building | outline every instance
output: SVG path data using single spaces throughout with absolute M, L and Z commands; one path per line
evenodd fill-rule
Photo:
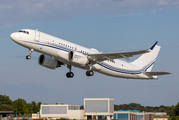
M 0 111 L 0 118 L 7 117 L 13 114 L 13 111 Z
M 51 105 L 52 104 L 48 105 L 47 104 L 41 105 L 40 114 L 40 118 L 61 119 L 59 118 L 76 119 L 83 119 L 87 120 L 92 119 L 105 119 L 109 120 L 113 119 L 120 120 L 169 120 L 167 119 L 160 119 L 157 117 L 162 117 L 166 118 L 168 114 L 164 113 L 160 113 L 146 112 L 141 112 L 138 110 L 124 110 L 114 111 L 114 99 L 108 98 L 84 98 L 84 110 L 80 110 L 80 106 L 78 105 L 57 105 L 59 104 Z M 39 117 L 34 115 L 34 117 L 38 118 Z
M 168 117 L 156 117 L 152 120 L 168 120 Z
M 134 113 L 140 112 L 137 110 L 121 110 L 117 111 L 114 111 L 114 114 L 113 119 L 126 120 L 137 120 L 137 115 Z
M 114 99 L 108 98 L 84 98 L 84 119 L 101 119 L 105 117 L 109 120 L 111 119 L 114 113 Z
M 41 105 L 40 113 L 40 117 L 43 118 L 61 118 L 76 119 L 83 119 L 84 117 L 84 111 L 82 110 L 80 110 L 80 106 L 78 105 L 47 105 L 43 104 L 45 105 Z
M 113 119 L 124 120 L 154 120 L 154 118 L 159 117 L 167 117 L 167 114 L 163 112 L 156 112 L 158 113 L 150 112 L 139 112 L 139 110 L 121 110 L 117 111 L 114 111 L 114 114 Z M 157 118 L 156 120 L 158 120 Z

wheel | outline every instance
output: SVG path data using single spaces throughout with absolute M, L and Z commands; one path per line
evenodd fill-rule
M 86 71 L 86 75 L 89 76 L 93 76 L 94 74 L 94 73 L 91 69 L 90 71 Z
M 74 77 L 74 73 L 72 72 L 68 72 L 66 75 L 67 78 L 71 78 Z
M 89 71 L 86 71 L 86 75 L 89 76 Z
M 27 61 L 29 59 L 31 59 L 31 57 L 32 56 L 28 55 L 26 57 Z
M 70 78 L 74 77 L 74 73 L 73 72 L 69 72 L 69 74 Z
M 90 76 L 93 76 L 94 74 L 94 72 L 93 71 L 89 71 Z

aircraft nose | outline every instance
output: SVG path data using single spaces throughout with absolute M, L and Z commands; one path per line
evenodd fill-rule
M 11 34 L 10 37 L 14 42 L 20 44 L 20 45 L 24 44 L 24 42 L 20 40 L 22 39 L 21 36 L 22 38 L 21 34 L 17 33 L 19 32 L 15 32 Z
M 20 38 L 19 34 L 15 32 L 16 33 L 12 33 L 10 36 L 10 37 L 13 41 L 18 42 L 19 40 L 19 36 Z
M 12 40 L 15 40 L 17 37 L 16 33 L 12 33 L 10 36 Z

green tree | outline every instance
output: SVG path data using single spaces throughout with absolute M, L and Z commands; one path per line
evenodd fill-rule
M 4 95 L 0 95 L 0 111 L 9 111 L 13 110 L 12 103 L 12 101 L 9 97 L 9 96 Z
M 114 109 L 115 111 L 119 110 L 119 106 L 115 104 L 114 105 Z M 80 106 L 80 108 L 81 108 L 81 107 Z
M 179 116 L 179 101 L 178 103 L 175 107 L 174 112 L 175 110 L 175 116 Z
M 0 100 L 1 104 L 3 104 L 12 105 L 12 101 L 9 97 L 9 96 L 4 95 L 0 95 Z
M 14 109 L 13 112 L 16 113 L 17 112 L 19 114 L 24 114 L 25 107 L 27 103 L 25 103 L 27 102 L 23 99 L 18 98 L 17 100 L 13 101 L 13 105 Z
M 122 110 L 127 110 L 127 106 L 129 105 L 126 104 L 121 104 L 123 105 L 119 105 L 119 109 Z
M 169 115 L 170 117 L 175 116 L 175 112 L 174 109 L 175 111 L 175 106 L 172 105 L 172 106 L 167 107 L 167 111 L 166 109 L 167 115 Z
M 26 105 L 24 109 L 24 114 L 29 115 L 31 113 L 32 113 L 31 103 L 30 103 L 26 104 Z
M 39 112 L 38 106 L 35 101 L 32 101 L 31 104 L 32 108 L 32 112 L 35 113 Z
M 41 111 L 40 110 L 40 107 L 42 103 L 41 101 L 37 103 L 38 111 L 37 112 Z
M 159 108 L 158 111 L 155 112 L 165 112 L 167 110 L 164 108 Z
M 0 111 L 2 111 L 2 108 L 0 103 Z
M 84 105 L 82 105 L 81 107 L 80 105 L 80 110 L 84 110 Z
M 129 105 L 132 111 L 133 110 L 139 110 L 143 107 L 139 104 L 135 103 L 130 103 Z
M 3 111 L 13 111 L 13 107 L 11 105 L 3 104 L 2 103 L 1 108 Z

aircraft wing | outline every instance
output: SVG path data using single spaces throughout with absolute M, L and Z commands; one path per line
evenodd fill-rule
M 133 55 L 137 55 L 147 53 L 151 51 L 152 49 L 153 51 L 153 49 L 158 42 L 155 42 L 149 49 L 145 50 L 131 52 L 127 52 L 117 53 L 113 53 L 99 54 L 88 54 L 88 56 L 90 59 L 91 60 L 95 62 L 99 63 L 105 60 L 109 60 L 113 61 L 113 59 L 125 58 L 125 59 L 129 60 L 129 57 L 133 57 Z
M 155 75 L 153 76 L 157 75 L 161 75 L 172 74 L 168 72 L 144 72 L 144 74 L 152 76 Z

